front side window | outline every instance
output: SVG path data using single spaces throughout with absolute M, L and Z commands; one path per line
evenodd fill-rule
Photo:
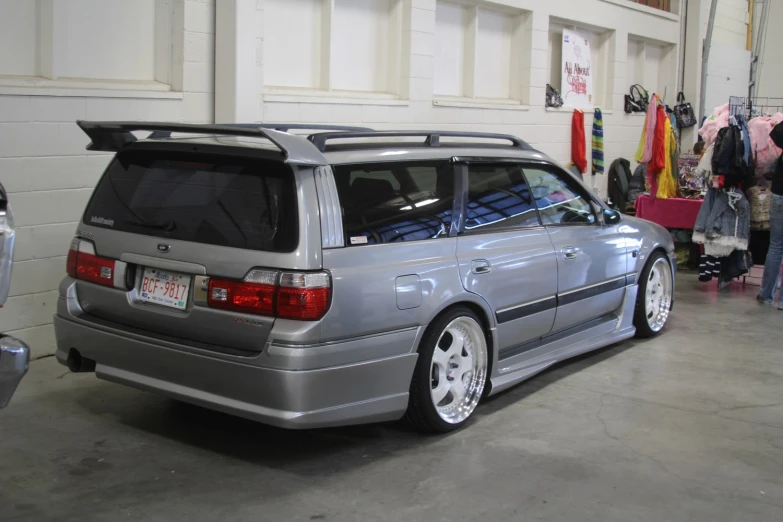
M 530 188 L 519 165 L 497 165 L 469 164 L 468 169 L 468 200 L 465 225 L 465 231 L 478 231 L 537 226 L 540 224 Z
M 401 163 L 342 165 L 334 166 L 333 170 L 342 209 L 345 236 L 347 245 L 380 244 L 412 241 L 447 237 L 452 221 L 454 198 L 454 177 L 453 166 L 447 162 Z
M 525 167 L 524 174 L 528 182 L 544 225 L 596 224 L 596 218 L 589 200 L 581 195 L 574 186 L 566 181 L 565 175 L 559 176 L 552 172 L 539 167 Z

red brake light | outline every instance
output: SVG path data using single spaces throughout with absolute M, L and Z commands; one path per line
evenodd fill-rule
M 243 281 L 233 281 L 211 278 L 208 287 L 207 302 L 210 307 L 226 310 L 297 320 L 317 320 L 324 316 L 330 304 L 331 290 L 331 281 L 328 273 L 279 273 L 274 271 L 252 270 Z
M 67 274 L 75 279 L 77 276 L 77 268 L 78 250 L 72 247 L 68 252 L 67 260 L 66 269 Z
M 281 318 L 304 320 L 317 320 L 324 316 L 328 309 L 329 305 L 331 289 L 331 283 L 329 275 L 323 271 L 319 273 L 282 273 L 280 280 L 280 286 L 278 293 L 277 316 Z
M 114 286 L 114 281 L 115 261 L 97 256 L 94 252 L 94 247 L 91 243 L 78 239 L 74 239 L 68 254 L 66 268 L 67 273 L 72 277 L 82 280 L 106 286 Z
M 207 300 L 210 307 L 264 315 L 272 315 L 274 311 L 275 291 L 275 285 L 259 283 L 230 281 L 211 278 L 209 284 Z
M 113 286 L 114 280 L 114 268 L 115 264 L 114 260 L 106 259 L 79 251 L 76 269 L 77 279 L 83 280 L 107 286 Z

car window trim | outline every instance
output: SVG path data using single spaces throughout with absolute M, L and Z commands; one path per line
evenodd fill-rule
M 538 221 L 538 225 L 529 225 L 525 226 L 517 225 L 512 225 L 493 229 L 479 230 L 468 230 L 464 228 L 466 219 L 466 215 L 469 196 L 469 165 L 472 163 L 478 163 L 484 165 L 496 165 L 504 167 L 511 165 L 518 166 L 521 170 L 520 174 L 529 187 L 529 182 L 524 173 L 524 164 L 528 163 L 544 165 L 549 165 L 549 163 L 543 162 L 532 162 L 518 158 L 477 158 L 453 157 L 452 161 L 455 165 L 462 173 L 461 177 L 462 186 L 458 187 L 462 191 L 455 194 L 459 194 L 462 200 L 462 206 L 460 207 L 459 224 L 457 235 L 469 235 L 473 236 L 478 235 L 495 233 L 534 230 L 542 230 L 544 226 L 538 206 L 533 198 L 533 205 Z

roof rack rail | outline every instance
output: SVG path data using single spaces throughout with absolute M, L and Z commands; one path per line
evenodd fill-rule
M 375 130 L 369 127 L 351 126 L 336 125 L 316 124 L 294 123 L 260 123 L 259 126 L 283 132 L 287 132 L 290 130 L 314 130 L 333 131 L 356 132 L 375 132 Z
M 312 130 L 352 132 L 373 132 L 374 129 L 366 127 L 317 124 L 287 123 L 228 123 L 224 124 L 204 124 L 204 126 L 230 127 L 244 129 L 269 129 L 281 132 L 287 132 L 290 130 Z M 149 136 L 150 139 L 161 139 L 170 137 L 173 132 L 167 131 L 156 131 Z
M 503 134 L 473 132 L 451 131 L 376 131 L 374 132 L 330 132 L 314 134 L 308 137 L 319 151 L 324 152 L 326 147 L 326 142 L 335 139 L 385 138 L 410 137 L 421 137 L 425 138 L 424 144 L 433 147 L 440 147 L 440 137 L 492 139 L 509 141 L 513 147 L 525 150 L 530 150 L 531 148 L 528 144 L 519 138 L 511 135 Z
M 172 133 L 203 134 L 250 137 L 268 139 L 279 149 L 289 163 L 323 165 L 329 164 L 321 153 L 303 138 L 267 128 L 256 127 L 243 127 L 208 124 L 196 124 L 149 122 L 108 122 L 86 121 L 77 120 L 77 124 L 88 136 L 92 140 L 86 150 L 116 152 L 139 139 L 131 133 L 135 131 L 150 131 L 154 133 Z

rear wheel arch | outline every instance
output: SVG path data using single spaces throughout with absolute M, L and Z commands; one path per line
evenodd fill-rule
M 468 309 L 477 316 L 484 331 L 487 341 L 488 352 L 487 357 L 488 366 L 487 371 L 488 376 L 492 376 L 492 371 L 495 359 L 495 353 L 494 348 L 495 344 L 493 323 L 490 318 L 490 314 L 489 309 L 474 301 L 470 300 L 462 300 L 447 305 L 436 314 L 432 318 L 422 332 L 416 343 L 416 352 L 419 353 L 423 340 L 431 329 L 431 325 L 437 321 L 437 319 L 455 309 L 460 307 Z

